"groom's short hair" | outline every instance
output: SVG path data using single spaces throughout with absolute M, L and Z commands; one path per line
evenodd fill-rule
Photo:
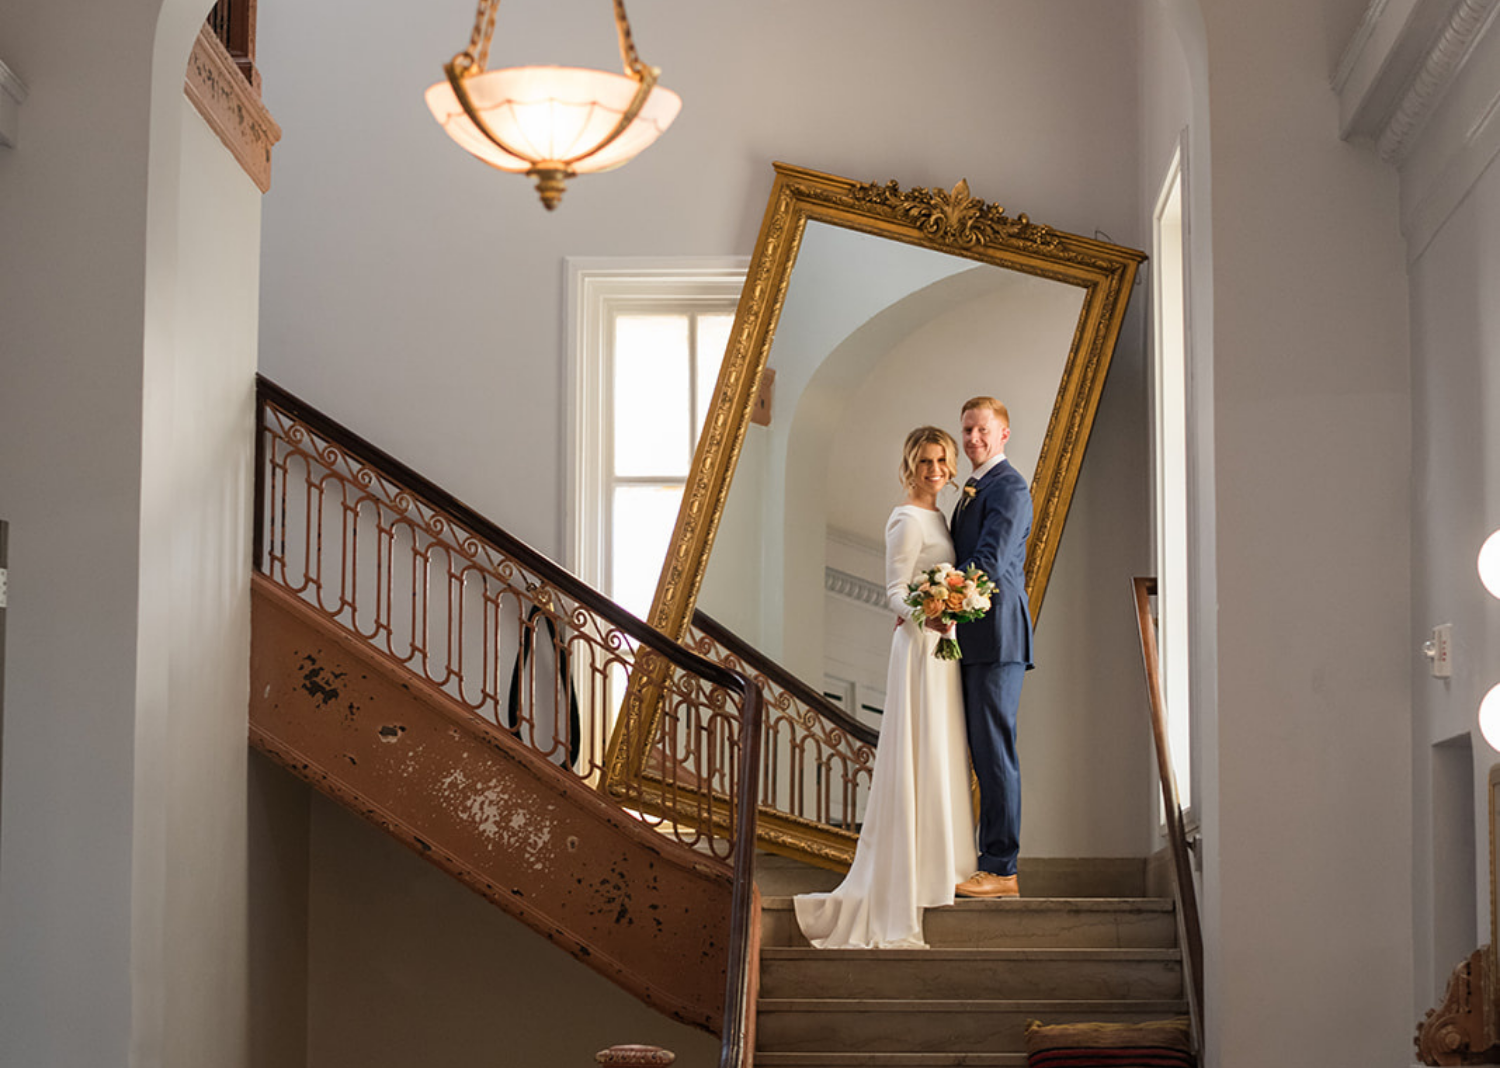
M 1005 427 L 1009 428 L 1010 420 L 1007 407 L 999 400 L 990 396 L 976 396 L 965 402 L 961 411 L 961 415 L 971 410 L 982 409 L 988 409 L 994 412 L 996 417 Z

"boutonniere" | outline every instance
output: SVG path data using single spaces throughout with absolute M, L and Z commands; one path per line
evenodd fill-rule
M 966 500 L 971 500 L 977 495 L 977 487 L 972 485 L 966 485 L 962 488 L 962 492 Z

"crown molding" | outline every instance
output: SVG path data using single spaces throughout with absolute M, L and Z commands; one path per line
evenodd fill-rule
M 1347 44 L 1332 78 L 1332 86 L 1336 93 L 1342 94 L 1371 43 L 1382 17 L 1385 13 L 1389 0 L 1371 0 L 1365 11 L 1360 24 Z
M 1429 48 L 1420 66 L 1395 110 L 1388 119 L 1377 143 L 1377 152 L 1384 161 L 1399 165 L 1409 155 L 1412 145 L 1425 127 L 1432 114 L 1464 67 L 1500 6 L 1500 0 L 1461 0 L 1452 13 L 1442 32 Z
M 1340 97 L 1341 137 L 1372 142 L 1381 159 L 1398 166 L 1405 160 L 1469 60 L 1500 7 L 1500 0 L 1372 0 L 1330 80 Z
M 19 107 L 27 98 L 29 91 L 24 82 L 4 63 L 0 61 L 0 147 L 16 147 L 18 131 Z

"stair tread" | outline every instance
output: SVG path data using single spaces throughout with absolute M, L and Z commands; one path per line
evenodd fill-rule
M 939 1012 L 1065 1012 L 1074 1014 L 1088 1012 L 1182 1012 L 1187 1008 L 1183 999 L 1154 999 L 1144 1000 L 1122 999 L 935 999 L 931 1000 L 890 998 L 763 998 L 758 1000 L 758 1012 L 895 1012 L 908 1011 Z
M 803 946 L 763 946 L 760 951 L 762 961 L 829 961 L 840 960 L 881 961 L 991 961 L 1177 961 L 1182 958 L 1177 948 L 1068 947 L 1052 948 L 959 947 L 822 949 Z
M 1171 898 L 1049 898 L 1021 897 L 997 899 L 963 899 L 951 905 L 926 910 L 930 912 L 959 911 L 1031 911 L 1064 909 L 1076 911 L 1107 911 L 1172 912 L 1175 904 Z M 762 897 L 762 911 L 792 910 L 794 899 L 790 896 Z
M 776 1051 L 755 1053 L 754 1061 L 757 1068 L 792 1068 L 799 1065 L 808 1068 L 858 1068 L 864 1066 L 895 1068 L 1006 1068 L 1027 1065 L 1027 1054 L 1016 1052 L 982 1052 L 964 1051 L 942 1052 L 883 1052 L 861 1051 L 835 1053 L 821 1052 Z

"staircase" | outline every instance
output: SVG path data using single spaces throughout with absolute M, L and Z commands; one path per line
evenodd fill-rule
M 689 650 L 636 619 L 387 454 L 274 385 L 260 380 L 254 546 L 251 743 L 664 1014 L 722 1035 L 721 1068 L 764 1066 L 1024 1065 L 1026 1022 L 1134 1021 L 1184 1015 L 1202 992 L 1186 983 L 1178 932 L 1195 948 L 1196 911 L 1148 893 L 1145 860 L 1022 861 L 1023 900 L 964 902 L 926 915 L 927 950 L 815 951 L 799 934 L 790 895 L 834 886 L 839 875 L 766 855 L 752 884 L 755 843 L 828 862 L 853 853 L 851 822 L 869 782 L 875 737 L 754 652 L 700 627 Z M 749 1022 L 758 943 L 757 1023 Z M 1139 609 L 1149 676 L 1150 619 Z M 1186 847 L 1178 842 L 1175 870 L 1187 873 Z M 1191 904 L 1190 877 L 1176 897 Z M 763 691 L 775 716 L 762 720 Z
M 830 873 L 797 872 L 775 858 L 762 858 L 762 939 L 755 1063 L 759 1068 L 832 1068 L 851 1064 L 897 1068 L 1025 1065 L 1025 1022 L 1132 1022 L 1187 1014 L 1174 908 L 1170 898 L 1144 897 L 1144 877 L 1083 878 L 1022 871 L 1022 887 L 1034 884 L 1050 893 L 1069 888 L 1109 892 L 1112 896 L 1057 896 L 963 902 L 926 913 L 927 949 L 819 950 L 810 947 L 796 925 L 790 893 L 831 887 L 839 877 Z

